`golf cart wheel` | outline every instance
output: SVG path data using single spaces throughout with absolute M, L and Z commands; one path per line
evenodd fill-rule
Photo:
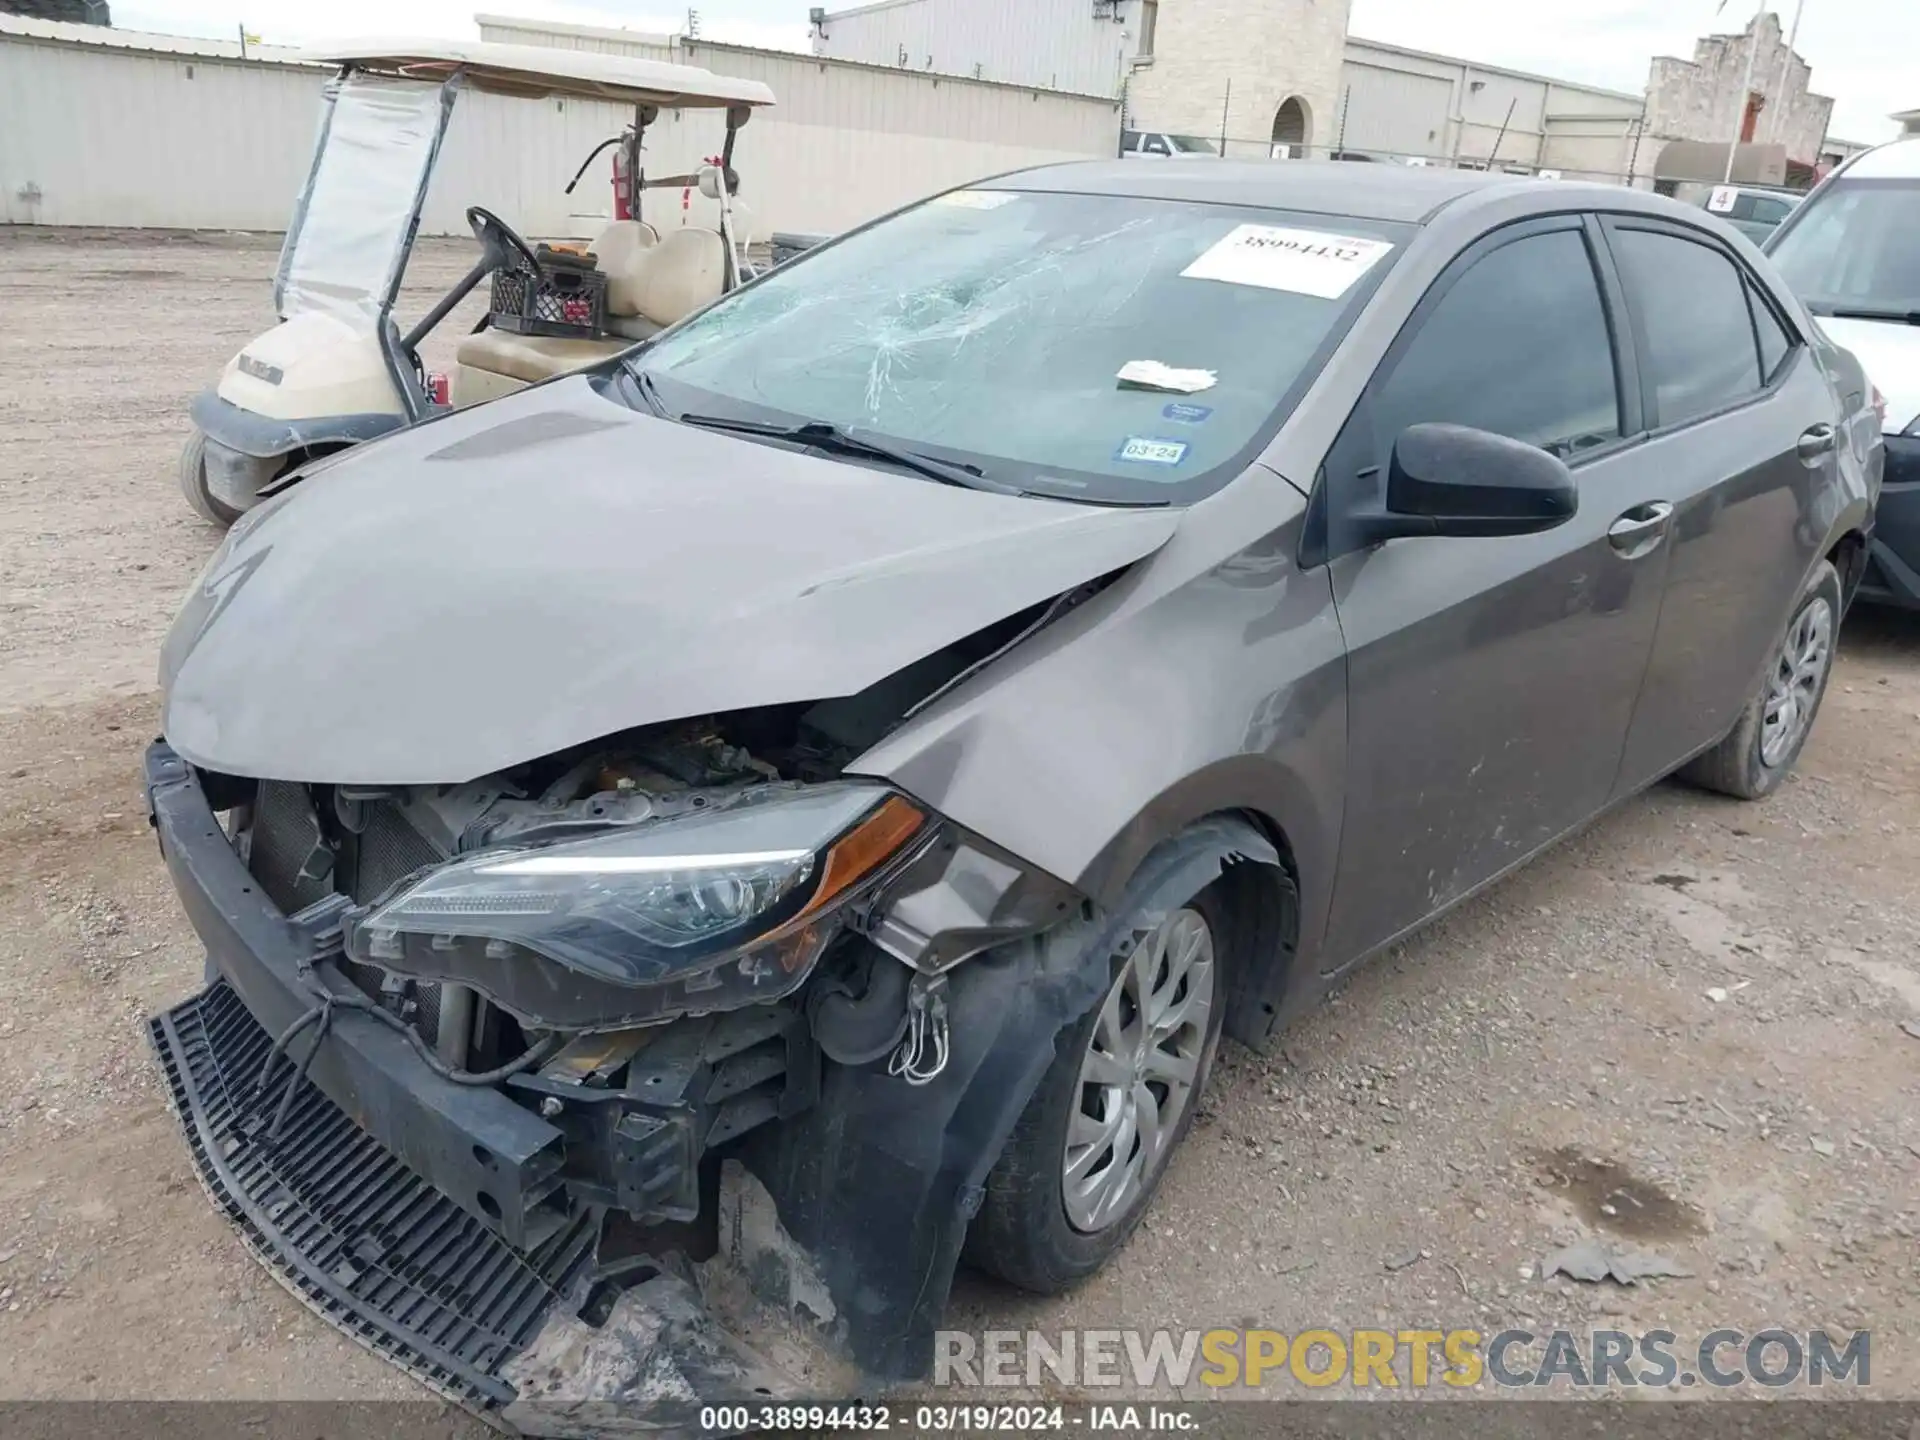
M 1097 1271 L 1125 1241 L 1149 1207 L 1172 1154 L 1190 1128 L 1218 1048 L 1230 976 L 1231 929 L 1222 886 L 1217 883 L 1170 907 L 1138 943 L 1109 958 L 1110 982 L 1091 1010 L 1063 1031 L 1055 1056 L 987 1180 L 985 1199 L 969 1230 L 966 1256 L 978 1267 L 1021 1289 L 1056 1294 Z
M 1731 732 L 1717 746 L 1694 759 L 1679 772 L 1682 777 L 1701 787 L 1741 799 L 1755 800 L 1774 792 L 1794 765 L 1811 730 L 1830 677 L 1843 607 L 1839 577 L 1832 563 L 1823 561 L 1815 570 L 1771 656 L 1765 675 Z
M 231 525 L 241 513 L 215 498 L 208 488 L 205 454 L 206 436 L 196 428 L 190 436 L 180 456 L 178 471 L 180 488 L 190 507 L 204 520 L 224 528 Z

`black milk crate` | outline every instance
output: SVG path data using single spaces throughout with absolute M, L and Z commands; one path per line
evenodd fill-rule
M 534 273 L 522 269 L 496 269 L 492 279 L 489 324 L 494 328 L 520 334 L 562 337 L 592 337 L 605 332 L 607 276 L 599 271 L 559 265 Z

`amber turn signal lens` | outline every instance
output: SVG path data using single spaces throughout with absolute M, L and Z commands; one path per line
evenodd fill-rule
M 904 798 L 891 796 L 829 849 L 818 889 L 796 919 L 814 913 L 891 858 L 924 827 L 926 816 Z

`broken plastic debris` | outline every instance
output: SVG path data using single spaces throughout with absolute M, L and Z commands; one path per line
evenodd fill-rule
M 1123 365 L 1116 375 L 1120 388 L 1180 394 L 1193 394 L 1212 388 L 1217 382 L 1217 372 L 1205 369 L 1172 367 L 1155 360 L 1133 360 Z
M 1645 1278 L 1668 1277 L 1689 1278 L 1694 1272 L 1679 1267 L 1673 1260 L 1652 1252 L 1629 1248 L 1615 1249 L 1597 1241 L 1587 1241 L 1565 1248 L 1541 1261 L 1540 1278 L 1545 1280 L 1560 1272 L 1583 1282 L 1597 1283 L 1609 1278 L 1622 1285 L 1632 1285 Z
M 1711 987 L 1705 993 L 1707 998 L 1714 1003 L 1721 1003 L 1728 999 L 1730 995 L 1736 994 L 1750 986 L 1751 981 L 1743 981 L 1729 988 Z
M 1821 1138 L 1815 1137 L 1811 1139 L 1811 1147 L 1815 1153 L 1825 1157 L 1832 1157 L 1837 1149 L 1833 1143 Z

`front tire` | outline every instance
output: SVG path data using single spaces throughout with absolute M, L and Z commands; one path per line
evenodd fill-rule
M 969 1228 L 966 1256 L 974 1265 L 1019 1288 L 1042 1294 L 1059 1293 L 1095 1272 L 1120 1248 L 1147 1210 L 1175 1150 L 1190 1128 L 1218 1049 L 1230 982 L 1231 925 L 1218 883 L 1174 907 L 1133 947 L 1109 958 L 1110 981 L 1098 1003 L 1062 1032 L 1055 1056 L 988 1177 L 983 1205 Z
M 1839 576 L 1831 562 L 1823 561 L 1813 574 L 1771 658 L 1766 674 L 1731 732 L 1719 744 L 1690 762 L 1680 772 L 1681 777 L 1705 788 L 1740 799 L 1756 800 L 1774 792 L 1792 769 L 1811 730 L 1829 680 L 1843 607 Z
M 183 495 L 196 514 L 210 523 L 224 528 L 230 526 L 242 513 L 215 498 L 208 487 L 205 458 L 206 436 L 196 427 L 183 448 L 178 465 L 178 480 Z

